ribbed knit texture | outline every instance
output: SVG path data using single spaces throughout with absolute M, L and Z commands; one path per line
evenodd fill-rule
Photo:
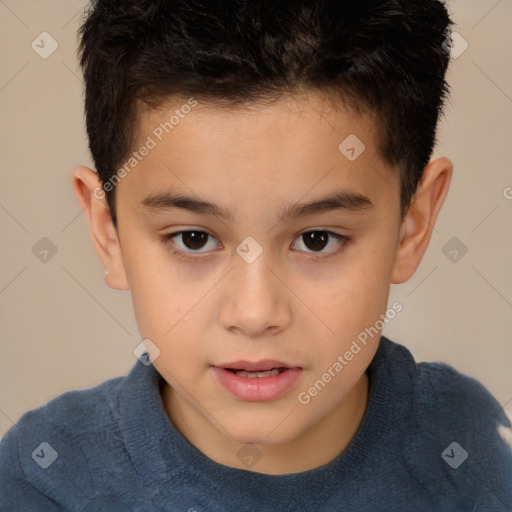
M 166 414 L 159 391 L 161 377 L 152 365 L 146 366 L 138 361 L 127 376 L 114 378 L 92 388 L 64 393 L 41 407 L 25 413 L 0 441 L 0 512 L 58 511 L 117 512 L 213 512 L 268 511 L 421 512 L 512 511 L 512 467 L 511 426 L 499 404 L 479 382 L 442 363 L 416 363 L 406 348 L 382 336 L 377 352 L 368 369 L 370 392 L 368 406 L 358 431 L 346 449 L 330 463 L 316 469 L 289 475 L 269 475 L 229 467 L 214 462 L 189 443 L 174 426 Z M 57 459 L 45 470 L 31 456 L 44 441 L 58 453 Z M 467 459 L 455 470 L 441 455 L 455 441 L 468 453 Z

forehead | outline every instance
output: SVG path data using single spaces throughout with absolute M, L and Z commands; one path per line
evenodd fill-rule
M 222 143 L 233 150 L 244 151 L 247 156 L 254 152 L 260 154 L 263 148 L 269 149 L 278 147 L 282 150 L 295 145 L 295 150 L 300 150 L 301 144 L 306 143 L 306 148 L 331 145 L 344 138 L 351 131 L 359 137 L 371 152 L 374 148 L 377 132 L 375 115 L 370 112 L 356 112 L 340 99 L 336 100 L 331 96 L 317 92 L 310 91 L 306 93 L 286 95 L 278 99 L 254 101 L 237 105 L 231 105 L 225 102 L 215 103 L 187 98 L 171 98 L 157 109 L 139 109 L 136 131 L 136 147 L 144 142 L 148 135 L 152 136 L 160 146 L 162 142 L 173 147 L 173 140 L 179 139 L 179 145 L 185 144 L 206 149 L 213 144 Z M 287 145 L 283 146 L 284 139 L 287 139 Z M 334 150 L 339 149 L 336 143 Z
M 134 151 L 149 144 L 151 149 L 138 163 L 131 175 L 119 184 L 134 201 L 172 188 L 188 196 L 195 195 L 214 203 L 216 198 L 230 196 L 231 204 L 250 209 L 247 199 L 259 197 L 275 203 L 288 202 L 314 192 L 344 185 L 354 191 L 377 198 L 379 189 L 386 183 L 397 193 L 396 173 L 383 161 L 376 146 L 377 135 L 375 118 L 369 113 L 360 114 L 333 103 L 325 96 L 318 93 L 311 93 L 305 96 L 289 96 L 273 102 L 255 103 L 232 107 L 184 99 L 174 99 L 157 110 L 147 110 L 140 114 Z

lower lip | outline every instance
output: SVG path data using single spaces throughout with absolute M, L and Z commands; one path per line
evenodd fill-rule
M 212 368 L 219 381 L 231 394 L 240 399 L 246 401 L 264 402 L 274 400 L 289 390 L 299 377 L 302 370 L 301 368 L 289 368 L 277 375 L 266 377 L 257 377 L 251 378 L 238 376 L 234 373 L 223 368 L 213 367 Z

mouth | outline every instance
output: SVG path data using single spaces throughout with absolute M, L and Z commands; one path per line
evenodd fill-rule
M 233 362 L 224 364 L 216 365 L 217 367 L 222 368 L 229 370 L 236 371 L 243 371 L 252 373 L 255 372 L 263 372 L 275 370 L 285 370 L 293 367 L 281 361 L 273 360 L 263 360 L 254 362 L 243 360 Z
M 285 368 L 281 367 L 279 368 L 274 368 L 270 370 L 262 371 L 258 371 L 236 370 L 228 368 L 225 369 L 229 371 L 240 377 L 253 378 L 261 378 L 274 376 L 278 375 L 289 368 Z
M 297 380 L 302 371 L 302 367 L 293 367 L 279 361 L 274 361 L 267 360 L 256 362 L 240 361 L 211 367 L 219 383 L 232 395 L 244 401 L 261 401 L 265 402 L 273 400 L 287 392 Z

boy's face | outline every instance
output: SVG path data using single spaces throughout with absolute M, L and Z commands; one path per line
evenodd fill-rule
M 170 110 L 147 113 L 142 117 L 136 149 L 148 143 L 148 135 L 156 144 L 118 184 L 116 194 L 119 239 L 122 257 L 103 258 L 115 288 L 130 288 L 141 338 L 151 340 L 161 352 L 153 364 L 170 385 L 164 393 L 167 411 L 183 429 L 202 429 L 207 437 L 214 431 L 241 443 L 272 445 L 293 441 L 322 420 L 361 416 L 367 401 L 366 370 L 377 348 L 391 282 L 405 280 L 422 257 L 397 270 L 397 253 L 405 227 L 400 222 L 399 180 L 396 172 L 382 160 L 376 149 L 376 135 L 371 119 L 334 110 L 318 95 L 313 94 L 306 99 L 294 98 L 251 109 L 219 109 L 200 103 L 159 141 L 154 131 L 182 105 L 174 104 Z M 258 363 L 267 359 L 291 368 L 276 376 L 237 376 L 223 367 L 241 361 Z M 150 206 L 150 198 L 166 194 L 217 205 L 215 214 L 209 206 L 192 210 L 186 201 L 173 208 Z M 301 206 L 338 195 L 341 200 L 295 215 Z M 361 332 L 376 326 L 380 332 L 353 346 Z M 308 391 L 330 368 L 330 376 L 314 391 Z M 180 231 L 194 231 L 187 234 L 165 241 L 164 237 Z M 347 237 L 339 240 L 330 233 Z

